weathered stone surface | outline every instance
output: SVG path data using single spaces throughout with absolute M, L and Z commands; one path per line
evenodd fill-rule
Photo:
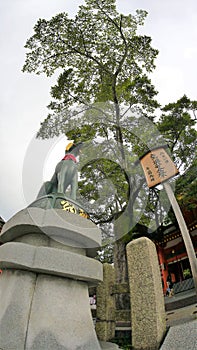
M 0 317 L 0 348 L 7 350 L 60 350 L 94 350 L 114 350 L 118 349 L 118 345 L 110 343 L 98 342 L 95 333 L 90 312 L 88 295 L 86 287 L 84 283 L 51 276 L 41 275 L 37 278 L 37 274 L 28 272 L 15 270 L 4 270 L 0 278 L 0 296 L 1 300 Z
M 103 341 L 107 341 L 115 337 L 115 300 L 113 295 L 111 295 L 112 285 L 114 284 L 115 278 L 114 270 L 113 266 L 107 264 L 103 264 L 103 282 L 100 283 L 97 288 L 97 313 L 96 332 L 99 339 Z
M 127 246 L 127 252 L 128 268 L 130 288 L 131 308 L 132 338 L 132 345 L 135 350 L 156 350 L 158 349 L 166 330 L 164 302 L 161 280 L 157 255 L 154 243 L 147 238 L 143 237 L 130 242 Z
M 4 226 L 0 236 L 0 241 L 3 243 L 16 239 L 16 238 L 26 234 L 37 233 L 44 233 L 51 238 L 61 243 L 75 247 L 90 248 L 92 249 L 101 245 L 101 237 L 100 230 L 89 220 L 77 215 L 58 209 L 49 209 L 45 210 L 40 208 L 27 208 L 22 210 L 12 217 Z
M 40 349 L 45 350 L 57 350 L 61 349 L 70 350 L 70 349 L 81 350 L 100 350 L 100 346 L 98 342 L 94 328 L 89 305 L 89 300 L 87 287 L 85 283 L 62 278 L 44 275 L 40 274 L 37 279 L 35 292 L 33 298 L 27 333 L 26 346 L 26 350 L 36 350 Z
M 67 250 L 71 252 L 77 253 L 82 255 L 86 255 L 86 249 L 84 248 L 70 246 L 66 245 L 54 240 L 43 233 L 29 233 L 31 234 L 26 234 L 18 237 L 12 240 L 14 242 L 19 242 L 29 244 L 29 245 L 47 247 L 55 248 L 63 250 Z
M 170 328 L 164 341 L 160 349 L 161 350 L 174 350 L 172 349 L 181 350 L 196 350 L 197 346 L 197 320 L 193 320 L 193 321 L 188 322 L 177 325 Z
M 34 291 L 36 280 L 36 274 L 28 272 L 16 270 L 4 270 L 0 277 L 0 298 L 1 302 L 0 313 L 0 349 L 11 350 L 21 349 L 20 350 L 24 349 L 24 345 L 26 340 L 26 334 L 30 311 L 31 307 L 31 303 Z
M 115 319 L 116 321 L 127 322 L 131 322 L 131 310 L 116 310 L 115 313 Z
M 101 349 L 104 350 L 116 350 L 120 349 L 119 346 L 113 343 L 105 342 L 100 342 Z
M 25 210 L 15 215 L 7 224 L 0 237 L 3 244 L 0 248 L 0 265 L 4 272 L 0 277 L 0 296 L 1 300 L 0 317 L 0 349 L 13 350 L 101 350 L 94 327 L 89 302 L 88 285 L 95 285 L 102 280 L 102 264 L 97 261 L 86 256 L 87 252 L 100 244 L 101 238 L 100 232 L 93 223 L 76 215 L 60 211 L 60 216 L 55 209 L 44 212 L 38 208 L 30 208 L 32 213 L 37 215 L 36 220 L 30 215 L 29 210 Z M 35 225 L 39 222 L 40 226 Z
M 129 284 L 127 283 L 120 283 L 118 284 L 114 284 L 112 288 L 112 294 L 125 294 L 130 293 L 129 286 Z
M 54 248 L 32 246 L 28 244 L 12 242 L 8 242 L 0 247 L 0 268 L 15 268 L 32 271 L 31 272 L 43 273 L 71 278 L 85 281 L 92 284 L 102 281 L 103 276 L 102 265 L 99 261 L 71 252 Z

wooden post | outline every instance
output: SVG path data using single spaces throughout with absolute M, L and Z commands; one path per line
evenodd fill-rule
M 191 238 L 184 219 L 181 211 L 173 192 L 171 187 L 169 183 L 163 183 L 163 185 L 165 189 L 173 209 L 178 223 L 186 249 L 190 264 L 195 286 L 196 292 L 197 294 L 197 261 L 195 251 L 192 243 Z

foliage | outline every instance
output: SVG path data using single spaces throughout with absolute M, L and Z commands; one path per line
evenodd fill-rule
M 165 138 L 171 152 L 171 155 L 180 172 L 180 177 L 179 175 L 176 181 L 176 185 L 175 194 L 181 207 L 187 207 L 188 210 L 196 207 L 197 182 L 196 175 L 197 168 L 196 149 L 196 142 L 197 136 L 196 121 L 197 101 L 192 101 L 184 94 L 180 99 L 175 102 L 167 104 L 162 110 L 164 112 L 158 122 L 158 128 Z M 171 209 L 168 213 L 169 220 L 176 224 L 176 220 L 173 212 Z M 169 221 L 166 217 L 167 223 Z
M 196 154 L 196 141 L 197 137 L 196 122 L 197 101 L 192 101 L 184 94 L 180 99 L 175 102 L 167 104 L 162 110 L 163 112 L 157 124 L 158 130 L 162 133 L 171 152 L 171 157 L 173 158 L 174 162 L 179 169 L 180 174 L 176 179 L 176 183 L 175 194 L 181 207 L 187 207 L 187 210 L 192 209 L 196 207 L 196 193 L 197 189 L 196 176 L 197 165 Z M 172 223 L 178 225 L 172 209 L 170 209 L 164 220 L 164 224 Z M 159 235 L 161 236 L 162 227 L 161 225 Z
M 196 206 L 197 190 L 197 176 L 196 178 L 197 170 L 197 159 L 196 156 L 192 164 L 186 171 L 178 180 L 176 186 L 176 195 L 179 202 L 181 206 L 187 206 L 188 210 L 191 207 Z
M 183 273 L 184 279 L 187 279 L 191 277 L 191 272 L 189 268 L 184 270 L 183 269 Z
M 151 37 L 137 35 L 137 28 L 143 24 L 147 13 L 141 10 L 137 10 L 135 15 L 124 15 L 117 12 L 114 0 L 86 0 L 86 5 L 80 6 L 77 14 L 74 19 L 63 13 L 57 15 L 50 20 L 40 19 L 34 28 L 35 33 L 27 42 L 25 47 L 29 50 L 23 70 L 27 72 L 44 73 L 48 76 L 52 75 L 57 69 L 61 70 L 57 83 L 50 91 L 53 99 L 49 106 L 51 112 L 42 124 L 39 134 L 43 139 L 65 132 L 66 125 L 70 129 L 69 122 L 72 118 L 72 126 L 75 118 L 91 108 L 91 103 L 111 101 L 116 104 L 116 123 L 119 124 L 119 106 L 122 102 L 128 106 L 140 106 L 145 111 L 151 113 L 158 105 L 154 98 L 156 92 L 145 72 L 151 72 L 154 67 L 154 60 L 159 52 L 151 47 Z M 93 122 L 88 114 L 89 123 Z M 80 107 L 73 110 L 74 105 Z M 116 129 L 117 137 L 121 137 Z
M 125 241 L 132 238 L 132 228 L 137 222 L 148 227 L 154 219 L 158 227 L 162 222 L 162 210 L 159 200 L 159 193 L 157 189 L 149 191 L 145 183 L 144 176 L 140 167 L 135 161 L 147 150 L 164 143 L 168 144 L 177 165 L 183 172 L 192 165 L 195 146 L 196 132 L 194 125 L 195 113 L 197 106 L 197 101 L 191 101 L 185 96 L 176 102 L 166 105 L 158 122 L 154 123 L 154 112 L 159 106 L 154 97 L 158 94 L 147 75 L 155 68 L 154 61 L 158 53 L 151 45 L 151 38 L 145 35 L 137 35 L 137 29 L 144 24 L 148 12 L 138 9 L 134 15 L 125 15 L 117 12 L 115 0 L 86 0 L 84 5 L 80 6 L 76 18 L 69 18 L 68 14 L 61 13 L 48 20 L 40 19 L 34 27 L 34 35 L 27 41 L 26 46 L 28 51 L 23 71 L 38 74 L 44 73 L 49 77 L 56 72 L 60 72 L 56 85 L 52 87 L 51 92 L 52 100 L 49 106 L 50 113 L 43 122 L 38 133 L 38 137 L 47 138 L 63 134 L 76 141 L 85 141 L 86 147 L 80 165 L 80 192 L 83 199 L 89 203 L 93 220 L 103 228 L 104 239 L 111 244 L 112 230 L 114 223 L 118 221 L 115 231 L 130 232 Z M 109 235 L 104 235 L 107 230 Z M 141 218 L 140 212 L 144 212 Z M 123 215 L 124 220 L 120 220 Z
M 38 136 L 44 138 L 50 137 L 64 133 L 70 138 L 76 141 L 99 140 L 93 145 L 98 158 L 88 162 L 87 157 L 82 161 L 86 166 L 81 165 L 81 176 L 80 187 L 81 195 L 88 201 L 92 203 L 92 212 L 95 222 L 106 223 L 111 223 L 125 211 L 129 197 L 136 201 L 138 190 L 144 182 L 144 177 L 134 169 L 130 169 L 128 164 L 134 161 L 147 145 L 147 139 L 151 136 L 149 124 L 144 121 L 143 117 L 136 118 L 132 108 L 146 118 L 153 121 L 153 113 L 158 104 L 154 98 L 157 93 L 147 74 L 155 68 L 154 60 L 159 52 L 151 47 L 151 38 L 145 35 L 137 35 L 138 27 L 143 25 L 147 15 L 146 11 L 137 10 L 135 15 L 124 15 L 117 12 L 115 0 L 86 0 L 85 5 L 81 6 L 75 18 L 70 18 L 64 13 L 59 14 L 50 20 L 40 19 L 34 28 L 34 35 L 26 42 L 26 48 L 29 50 L 23 70 L 27 72 L 44 73 L 48 76 L 60 69 L 60 74 L 56 85 L 52 87 L 51 94 L 53 99 L 49 106 L 51 112 L 41 125 Z M 138 144 L 130 155 L 124 153 L 126 149 L 132 150 L 133 143 Z M 131 218 L 133 209 L 132 201 L 128 207 Z M 99 151 L 100 139 L 104 140 Z M 143 130 L 139 133 L 139 124 Z M 145 138 L 140 141 L 143 133 Z M 116 153 L 115 159 L 111 153 Z
M 192 101 L 185 95 L 176 102 L 167 104 L 163 109 L 163 113 L 160 118 L 157 126 L 159 130 L 165 138 L 166 142 L 168 145 L 175 163 L 181 172 L 185 172 L 192 163 L 195 158 L 196 152 L 196 142 L 197 132 L 195 127 L 196 121 L 197 101 Z
M 115 339 L 110 340 L 111 342 L 116 344 L 123 350 L 132 350 L 131 339 L 131 334 L 130 336 L 129 332 L 119 332 L 118 337 L 114 338 Z

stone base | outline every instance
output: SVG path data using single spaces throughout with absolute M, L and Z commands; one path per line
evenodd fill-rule
M 0 277 L 0 298 L 1 302 L 0 313 L 0 349 L 13 350 L 102 350 L 97 338 L 91 313 L 89 301 L 88 286 L 94 286 L 102 281 L 102 264 L 91 258 L 100 245 L 101 238 L 100 231 L 92 222 L 81 217 L 59 209 L 45 210 L 38 208 L 27 208 L 18 213 L 5 224 L 0 236 L 0 242 L 4 243 L 0 248 L 0 268 L 4 271 Z M 117 349 L 117 347 L 106 347 L 102 349 Z
M 47 275 L 31 273 L 25 271 L 13 270 L 6 270 L 0 278 L 0 296 L 2 303 L 0 311 L 0 348 L 12 350 L 20 349 L 31 350 L 99 350 L 119 350 L 118 345 L 107 342 L 98 342 L 94 328 L 89 305 L 89 299 L 85 283 Z
M 100 342 L 101 350 L 116 350 L 120 349 L 117 344 L 106 342 Z
M 3 272 L 0 278 L 0 296 L 1 300 L 0 319 L 0 348 L 4 349 L 47 350 L 101 350 L 94 328 L 89 302 L 88 288 L 86 283 L 65 278 L 41 274 L 37 274 L 18 270 L 8 270 Z

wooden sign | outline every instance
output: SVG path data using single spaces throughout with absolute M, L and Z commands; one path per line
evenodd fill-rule
M 178 174 L 179 172 L 172 160 L 165 150 L 164 147 L 159 147 L 150 151 L 140 158 L 140 162 L 145 174 L 146 180 L 149 188 L 152 188 L 161 183 Z

